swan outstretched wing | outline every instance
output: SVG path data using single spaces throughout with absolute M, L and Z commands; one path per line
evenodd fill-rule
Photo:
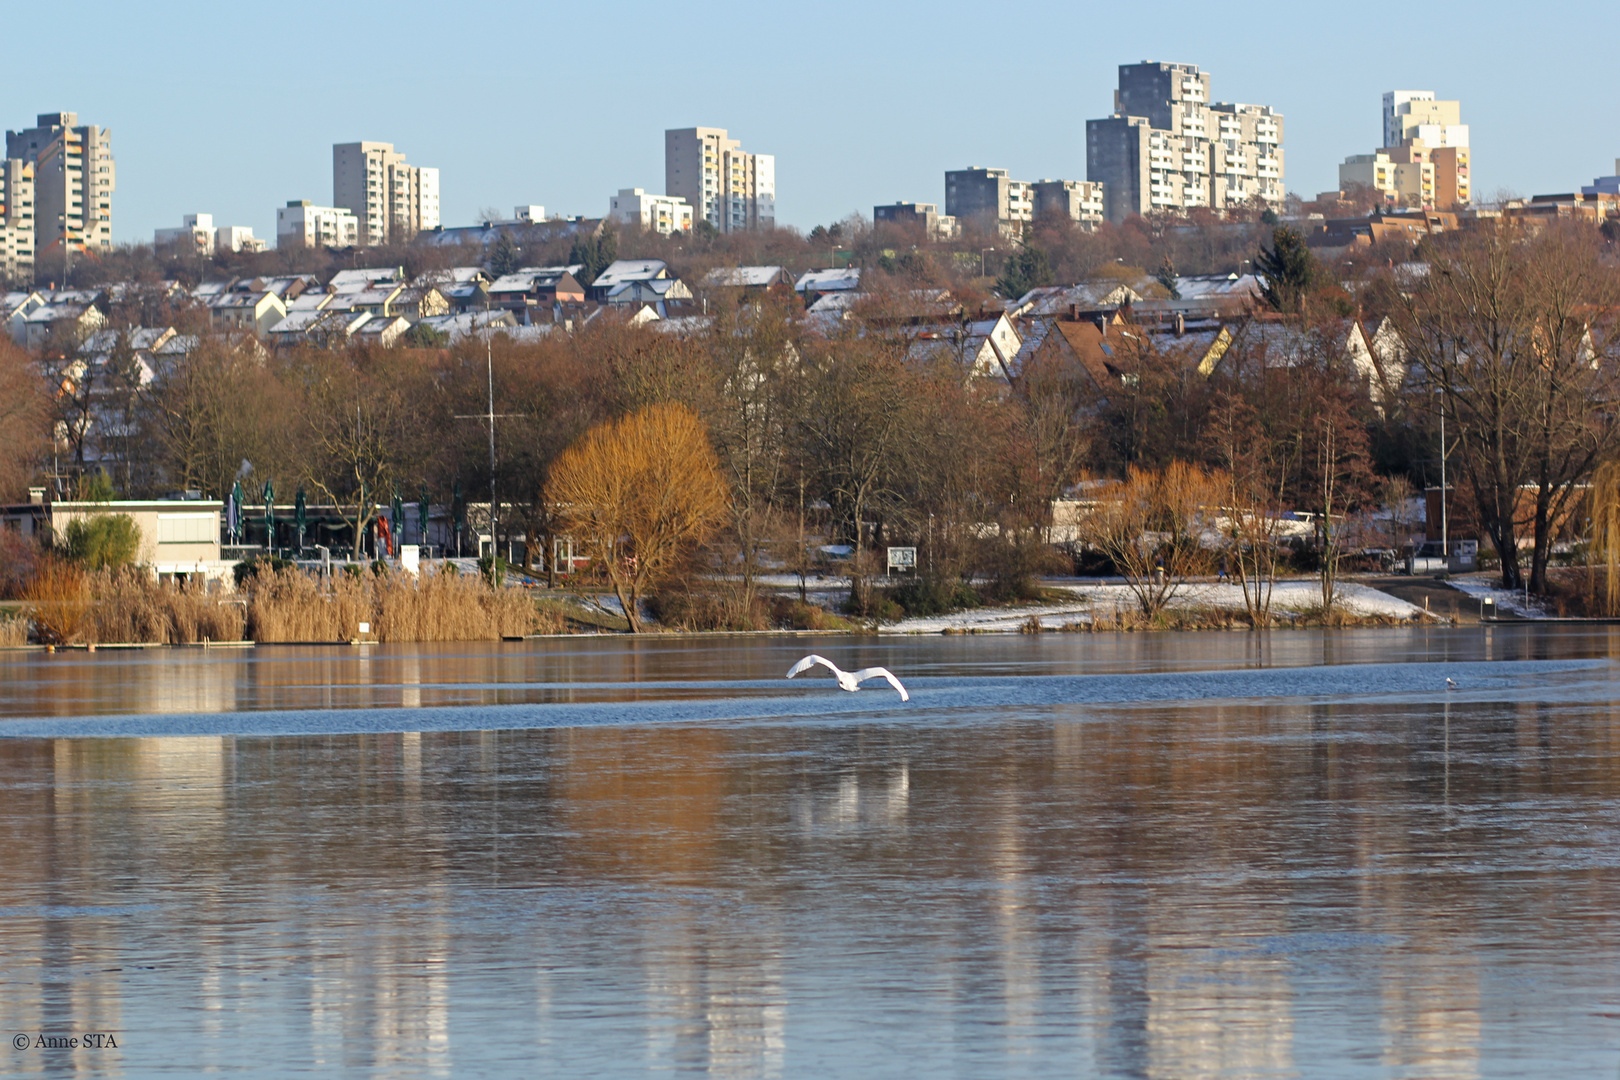
M 835 676 L 842 674 L 841 669 L 825 658 L 815 654 L 811 654 L 798 661 L 787 673 L 786 678 L 791 678 L 818 664 L 826 667 L 832 671 Z
M 867 680 L 880 677 L 886 679 L 892 687 L 898 691 L 903 701 L 909 701 L 909 694 L 900 681 L 888 669 L 881 667 L 874 667 L 860 670 L 854 673 L 854 680 L 858 684 Z

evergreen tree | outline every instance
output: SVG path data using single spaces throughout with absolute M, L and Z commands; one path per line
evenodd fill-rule
M 1045 251 L 1039 247 L 1026 243 L 1006 263 L 1003 274 L 996 284 L 997 291 L 1006 299 L 1017 299 L 1034 288 L 1052 284 L 1054 276 Z
M 1263 277 L 1262 292 L 1266 300 L 1274 310 L 1281 312 L 1296 312 L 1300 310 L 1304 297 L 1318 282 L 1322 270 L 1301 234 L 1285 226 L 1279 226 L 1273 230 L 1271 248 L 1261 248 L 1256 258 L 1256 268 Z
M 507 231 L 502 229 L 491 253 L 489 262 L 490 273 L 496 278 L 517 272 L 522 267 L 522 256 L 520 248 Z
M 1177 269 L 1167 253 L 1161 261 L 1161 263 L 1154 276 L 1156 281 L 1164 287 L 1173 301 L 1182 299 L 1178 286 L 1178 276 Z
M 590 286 L 603 270 L 617 258 L 617 235 L 611 228 L 604 226 L 599 234 L 592 237 L 576 236 L 569 253 L 568 263 L 581 265 L 582 269 L 579 278 L 581 285 Z

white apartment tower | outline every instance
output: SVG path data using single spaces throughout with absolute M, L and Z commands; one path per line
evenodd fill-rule
M 419 232 L 436 228 L 440 223 L 438 169 L 407 165 L 404 154 L 395 151 L 392 144 L 365 141 L 333 146 L 333 206 L 350 210 L 358 220 L 361 246 L 413 241 Z
M 90 125 L 78 126 L 76 113 L 64 112 L 38 115 L 35 128 L 7 133 L 6 157 L 34 165 L 34 241 L 36 254 L 69 244 L 79 250 L 107 251 L 112 247 L 111 200 L 116 178 L 108 129 Z
M 696 127 L 666 130 L 666 191 L 669 196 L 683 198 L 692 206 L 696 220 L 705 220 L 721 232 L 736 232 L 749 229 L 774 227 L 776 193 L 774 156 L 742 152 L 739 141 L 728 138 L 725 129 Z
M 1283 174 L 1283 116 L 1265 105 L 1211 103 L 1210 76 L 1195 65 L 1146 62 L 1121 66 L 1112 117 L 1087 121 L 1087 181 L 1103 183 L 1107 219 L 1116 223 L 1134 214 L 1208 207 L 1220 210 L 1258 205 L 1281 207 L 1285 194 Z
M 0 281 L 24 281 L 31 279 L 34 265 L 34 202 L 35 198 L 34 165 L 15 158 L 0 159 Z

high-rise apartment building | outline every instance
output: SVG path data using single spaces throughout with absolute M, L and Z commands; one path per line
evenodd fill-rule
M 1439 101 L 1433 91 L 1390 91 L 1383 95 L 1383 149 L 1395 158 L 1397 149 L 1402 149 L 1433 164 L 1434 180 L 1431 200 L 1421 205 L 1445 209 L 1468 204 L 1471 198 L 1469 126 L 1460 122 L 1460 101 Z
M 739 140 L 729 138 L 725 129 L 698 127 L 666 130 L 666 194 L 684 199 L 693 207 L 695 219 L 705 221 L 723 233 L 774 227 L 776 194 L 774 156 L 743 152 Z
M 1283 116 L 1268 106 L 1211 102 L 1210 75 L 1190 64 L 1144 63 L 1120 66 L 1113 116 L 1087 122 L 1087 178 L 1103 184 L 1107 220 L 1119 222 L 1129 215 L 1159 210 L 1177 211 L 1200 207 L 1226 209 L 1263 204 L 1280 207 L 1284 197 Z
M 1086 181 L 1040 180 L 1032 185 L 1034 201 L 1033 210 L 1036 218 L 1051 214 L 1063 216 L 1083 225 L 1094 228 L 1105 219 L 1105 184 Z
M 34 165 L 34 242 L 36 255 L 69 244 L 77 250 L 111 250 L 111 201 L 116 179 L 108 129 L 90 125 L 78 126 L 76 113 L 64 112 L 38 115 L 35 128 L 7 133 L 6 157 Z
M 962 224 L 972 223 L 984 231 L 998 231 L 1004 234 L 1018 232 L 1034 218 L 1034 192 L 1032 183 L 1011 179 L 1007 169 L 971 167 L 945 173 L 946 213 Z
M 34 165 L 15 158 L 0 159 L 0 279 L 7 281 L 21 281 L 31 278 L 33 269 L 35 236 L 34 225 Z
M 408 165 L 403 153 L 396 152 L 392 144 L 364 141 L 333 146 L 333 206 L 350 210 L 358 220 L 361 246 L 372 246 L 392 242 L 402 243 L 414 240 L 419 232 L 436 228 L 440 222 L 439 170 Z

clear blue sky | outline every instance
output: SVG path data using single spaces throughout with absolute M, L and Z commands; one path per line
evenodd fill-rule
M 29 127 L 37 113 L 67 109 L 112 130 L 118 177 L 113 224 L 118 241 L 143 241 L 192 210 L 274 237 L 274 208 L 290 199 L 331 200 L 331 144 L 362 139 L 393 142 L 413 163 L 440 168 L 445 225 L 473 223 L 481 208 L 537 203 L 556 213 L 601 215 L 618 187 L 663 188 L 662 131 L 696 124 L 725 127 L 750 151 L 776 154 L 780 222 L 806 228 L 898 199 L 943 203 L 943 171 L 973 165 L 1007 167 L 1015 177 L 1084 179 L 1084 120 L 1109 113 L 1118 64 L 1147 59 L 1195 63 L 1211 73 L 1214 99 L 1269 104 L 1285 113 L 1285 183 L 1307 197 L 1336 185 L 1336 163 L 1379 142 L 1382 91 L 1423 88 L 1460 101 L 1472 135 L 1475 193 L 1567 191 L 1613 171 L 1620 135 L 1614 112 L 1612 45 L 1620 19 L 1612 0 L 1538 9 L 1495 3 L 1366 8 L 1261 2 L 1235 6 L 1165 0 L 1153 5 L 909 3 L 448 4 L 443 1 L 264 6 L 184 2 L 138 5 L 93 1 L 72 5 L 71 31 L 9 50 L 3 128 Z

